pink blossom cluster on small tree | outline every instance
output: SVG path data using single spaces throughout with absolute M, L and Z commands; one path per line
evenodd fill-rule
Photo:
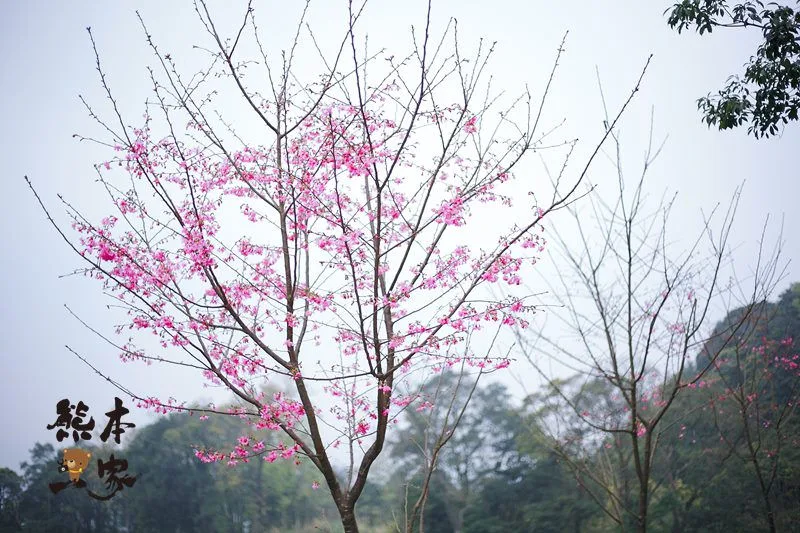
M 129 127 L 113 95 L 95 46 L 98 70 L 111 107 L 111 122 L 86 106 L 109 136 L 96 140 L 114 149 L 97 167 L 98 178 L 108 195 L 110 213 L 95 222 L 67 204 L 76 238 L 58 229 L 125 314 L 116 332 L 130 340 L 117 343 L 122 360 L 178 365 L 230 390 L 242 403 L 230 413 L 246 418 L 253 427 L 227 450 L 196 450 L 197 457 L 210 463 L 307 458 L 318 468 L 338 508 L 345 531 L 358 531 L 354 508 L 394 419 L 418 398 L 401 392 L 399 382 L 413 371 L 460 362 L 487 370 L 508 367 L 507 355 L 478 349 L 468 340 L 503 327 L 525 327 L 533 306 L 517 289 L 523 274 L 545 247 L 541 220 L 570 202 L 595 153 L 570 183 L 544 203 L 535 201 L 536 179 L 517 173 L 520 162 L 546 138 L 537 130 L 549 82 L 537 110 L 527 92 L 503 105 L 484 73 L 491 50 L 481 44 L 469 61 L 461 55 L 453 20 L 436 41 L 431 36 L 430 3 L 422 34 L 413 33 L 413 50 L 406 56 L 362 53 L 357 28 L 365 6 L 352 6 L 339 48 L 319 53 L 322 75 L 300 83 L 293 69 L 304 21 L 277 67 L 260 40 L 254 9 L 249 4 L 233 38 L 223 38 L 203 0 L 195 8 L 213 46 L 208 67 L 187 79 L 141 23 L 159 69 L 150 70 L 154 95 L 139 126 Z M 223 115 L 223 95 L 244 103 L 257 127 L 253 140 L 245 140 Z M 475 220 L 487 203 L 499 212 L 516 201 L 523 218 Z M 133 396 L 141 405 L 162 412 L 188 408 L 181 401 Z M 346 476 L 336 475 L 330 453 L 344 444 L 351 462 Z M 263 384 L 292 389 L 293 394 L 266 394 Z M 267 445 L 266 431 L 283 434 L 282 444 Z M 143 348 L 148 334 L 157 339 L 160 349 Z M 241 57 L 247 48 L 255 53 L 255 61 Z M 307 38 L 316 48 L 316 38 L 309 28 Z
M 719 358 L 714 362 L 713 385 L 709 390 L 708 409 L 713 416 L 713 421 L 725 454 L 751 466 L 760 493 L 765 521 L 771 533 L 779 530 L 774 509 L 774 489 L 781 461 L 781 452 L 787 448 L 796 448 L 800 444 L 794 436 L 791 425 L 800 397 L 800 354 L 793 349 L 793 338 L 786 337 L 778 341 L 756 337 L 770 321 L 769 311 L 765 310 L 752 321 L 745 335 L 740 336 L 735 344 L 721 353 Z

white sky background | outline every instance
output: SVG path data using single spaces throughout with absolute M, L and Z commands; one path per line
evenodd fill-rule
M 30 2 L 4 3 L 0 10 L 0 36 L 3 45 L 0 150 L 7 190 L 0 198 L 2 253 L 0 288 L 3 294 L 0 351 L 2 362 L 0 465 L 17 469 L 36 440 L 56 445 L 55 434 L 44 427 L 55 420 L 55 403 L 63 397 L 87 402 L 100 430 L 118 392 L 65 349 L 66 343 L 140 395 L 173 396 L 180 399 L 226 398 L 171 368 L 120 363 L 115 352 L 68 314 L 65 303 L 95 327 L 111 332 L 99 284 L 78 277 L 58 278 L 82 265 L 47 222 L 22 177 L 27 174 L 60 222 L 66 222 L 56 196 L 57 192 L 87 211 L 96 197 L 105 206 L 106 196 L 96 196 L 92 164 L 109 158 L 108 152 L 72 139 L 72 133 L 100 134 L 78 99 L 78 93 L 105 110 L 86 27 L 92 27 L 110 83 L 130 123 L 139 123 L 145 98 L 151 95 L 145 66 L 154 64 L 133 10 L 139 8 L 155 40 L 182 65 L 192 57 L 191 44 L 208 43 L 188 2 Z M 722 133 L 705 128 L 696 109 L 695 99 L 722 86 L 728 74 L 738 72 L 753 50 L 758 35 L 733 30 L 699 38 L 693 33 L 678 35 L 667 27 L 664 12 L 672 3 L 631 1 L 554 2 L 434 0 L 434 33 L 452 16 L 458 18 L 461 41 L 468 49 L 481 37 L 499 42 L 490 69 L 497 83 L 515 93 L 528 83 L 535 97 L 541 94 L 563 33 L 570 33 L 545 113 L 545 126 L 568 120 L 556 136 L 559 141 L 579 137 L 582 143 L 569 169 L 576 171 L 604 130 L 595 67 L 599 67 L 610 114 L 626 99 L 649 53 L 655 54 L 641 90 L 622 123 L 624 161 L 633 171 L 640 165 L 647 138 L 651 106 L 655 106 L 655 139 L 670 135 L 664 150 L 649 174 L 649 190 L 657 197 L 665 190 L 680 192 L 671 222 L 672 235 L 696 235 L 700 211 L 728 201 L 736 186 L 746 180 L 732 242 L 738 267 L 744 270 L 751 264 L 765 214 L 785 218 L 785 257 L 793 261 L 779 292 L 798 279 L 798 184 L 796 165 L 800 126 L 792 123 L 781 137 L 756 141 L 742 130 Z M 366 28 L 372 38 L 402 55 L 408 49 L 411 23 L 423 24 L 424 3 L 373 1 Z M 279 47 L 294 31 L 298 11 L 286 2 L 255 2 L 258 20 L 269 42 Z M 340 38 L 346 2 L 320 0 L 311 7 L 310 22 L 320 40 Z M 614 187 L 612 167 L 600 158 L 590 175 L 601 191 Z M 244 8 L 233 10 L 227 1 L 218 12 L 222 32 L 232 34 Z M 143 425 L 151 417 L 125 401 L 132 410 L 129 420 Z M 531 164 L 525 179 L 547 181 L 541 167 Z

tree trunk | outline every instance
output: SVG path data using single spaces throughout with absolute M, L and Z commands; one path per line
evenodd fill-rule
M 350 506 L 339 508 L 339 512 L 340 516 L 344 529 L 344 533 L 358 533 L 359 529 L 357 523 L 354 511 L 354 507 Z
M 646 533 L 647 529 L 647 519 L 648 507 L 649 489 L 648 485 L 649 479 L 649 475 L 645 479 L 645 483 L 640 488 L 639 501 L 639 505 L 636 529 L 637 533 Z
M 770 533 L 776 533 L 776 527 L 774 519 L 774 515 L 770 500 L 770 490 L 761 468 L 757 454 L 757 450 L 753 443 L 753 439 L 750 432 L 748 421 L 745 415 L 746 410 L 742 408 L 741 412 L 744 423 L 744 433 L 746 438 L 751 461 L 755 469 L 756 475 L 764 504 L 768 524 Z
M 637 519 L 637 524 L 636 529 L 637 533 L 646 533 L 647 529 L 647 518 L 646 514 L 647 512 L 646 507 L 643 511 L 641 508 L 641 502 L 640 505 L 640 513 Z M 644 505 L 646 506 L 646 502 Z
M 776 533 L 777 530 L 774 518 L 774 513 L 772 509 L 771 503 L 769 499 L 769 495 L 763 492 L 763 497 L 766 510 L 767 517 L 770 533 Z
M 755 467 L 760 487 L 770 533 L 775 533 L 777 531 L 774 518 L 774 514 L 770 500 L 769 493 L 769 489 L 763 477 L 760 466 L 756 458 L 754 453 L 752 457 L 752 461 Z

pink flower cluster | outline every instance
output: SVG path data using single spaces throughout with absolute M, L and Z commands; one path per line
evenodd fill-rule
M 465 339 L 486 327 L 526 327 L 533 308 L 510 292 L 522 284 L 525 266 L 533 265 L 546 244 L 539 225 L 499 231 L 496 248 L 481 250 L 457 235 L 471 224 L 474 202 L 512 202 L 501 190 L 512 177 L 512 153 L 496 156 L 478 146 L 482 115 L 455 105 L 423 112 L 424 119 L 452 129 L 454 150 L 431 162 L 408 151 L 417 132 L 389 117 L 383 97 L 375 94 L 361 109 L 341 102 L 322 103 L 276 144 L 210 149 L 190 133 L 180 139 L 171 132 L 161 139 L 153 134 L 153 119 L 133 131 L 129 144 L 116 146 L 117 157 L 98 166 L 105 184 L 121 172 L 128 183 L 107 188 L 116 212 L 95 224 L 73 212 L 80 252 L 91 264 L 90 272 L 128 313 L 117 334 L 148 333 L 156 338 L 161 351 L 144 350 L 131 338 L 121 343 L 123 361 L 177 361 L 201 368 L 206 381 L 255 395 L 254 379 L 281 379 L 299 385 L 312 370 L 330 381 L 325 390 L 336 402 L 333 412 L 351 438 L 365 438 L 389 415 L 389 405 L 402 409 L 413 399 L 392 397 L 392 386 L 379 379 L 378 369 L 402 374 L 418 361 L 441 368 L 463 361 L 476 368 L 503 369 L 510 360 L 454 349 L 466 345 Z M 308 414 L 302 403 L 277 393 L 253 418 L 253 430 L 286 431 L 299 425 Z M 297 445 L 267 451 L 262 440 L 242 435 L 231 453 L 197 450 L 200 460 L 236 462 L 264 452 L 267 462 L 297 454 Z M 318 366 L 300 364 L 301 347 L 333 337 L 335 350 L 320 350 Z M 164 413 L 181 408 L 179 403 L 150 398 L 140 405 Z M 475 297 L 479 286 L 493 284 L 507 295 L 496 300 Z M 192 118 L 191 129 L 204 132 L 208 127 Z M 351 383 L 340 378 L 346 375 L 365 376 Z M 415 408 L 431 408 L 424 401 Z

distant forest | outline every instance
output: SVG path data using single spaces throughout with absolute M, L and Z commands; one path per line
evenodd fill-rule
M 707 345 L 697 351 L 689 376 L 704 365 L 714 366 L 703 379 L 684 388 L 658 431 L 647 529 L 656 532 L 721 532 L 800 531 L 800 422 L 795 414 L 800 389 L 800 284 L 795 284 L 759 315 L 769 317 L 746 342 L 734 343 L 712 364 L 702 354 L 715 352 Z M 272 464 L 258 458 L 233 466 L 203 463 L 194 456 L 196 446 L 221 447 L 235 441 L 247 427 L 236 417 L 213 416 L 207 420 L 175 413 L 141 429 L 120 448 L 81 446 L 102 459 L 112 453 L 125 459 L 137 481 L 105 502 L 88 497 L 85 489 L 70 486 L 54 495 L 48 484 L 68 479 L 59 469 L 61 450 L 38 442 L 18 472 L 0 468 L 0 531 L 61 532 L 282 532 L 342 531 L 339 518 L 319 473 L 306 463 L 279 459 Z M 599 434 L 596 439 L 587 438 L 585 426 L 559 427 L 559 440 L 547 426 L 561 403 L 552 401 L 556 390 L 542 390 L 516 405 L 503 385 L 494 383 L 477 387 L 468 410 L 430 478 L 430 492 L 424 508 L 425 533 L 596 532 L 633 529 L 633 525 L 612 521 L 608 509 L 630 509 L 636 500 L 635 465 L 626 439 Z M 427 411 L 410 410 L 394 433 L 391 448 L 357 507 L 364 532 L 404 531 L 407 513 L 419 496 L 428 431 L 445 402 Z M 596 406 L 608 401 L 609 387 L 602 381 L 579 376 L 574 387 L 575 402 Z M 93 463 L 83 476 L 89 489 L 104 486 Z M 445 388 L 455 384 L 458 374 L 443 372 L 437 386 Z M 734 310 L 716 328 L 737 317 Z

